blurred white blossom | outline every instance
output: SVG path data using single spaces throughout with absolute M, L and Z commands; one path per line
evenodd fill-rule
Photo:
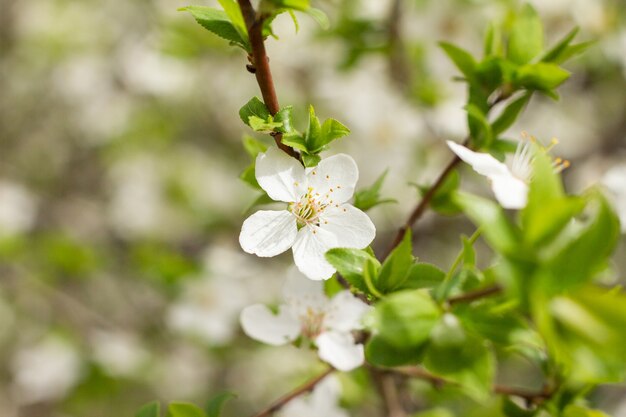
M 93 358 L 103 369 L 108 374 L 115 377 L 132 375 L 145 365 L 148 358 L 148 353 L 140 344 L 138 339 L 132 334 L 117 332 L 112 332 L 98 331 L 92 335 Z
M 36 218 L 37 206 L 35 197 L 24 187 L 17 183 L 4 180 L 0 180 L 0 236 L 19 234 L 28 231 L 33 225 Z
M 612 167 L 604 176 L 601 181 L 604 186 L 610 191 L 618 215 L 620 220 L 622 233 L 626 233 L 626 163 L 622 163 Z
M 76 349 L 67 342 L 55 337 L 50 337 L 34 345 L 26 347 L 18 351 L 11 364 L 17 397 L 19 402 L 25 404 L 62 398 L 79 382 L 81 375 L 81 359 Z

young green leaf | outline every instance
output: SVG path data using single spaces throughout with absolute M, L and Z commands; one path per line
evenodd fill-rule
M 283 126 L 282 122 L 277 122 L 273 121 L 273 117 L 271 116 L 266 120 L 260 118 L 256 116 L 250 116 L 248 120 L 248 124 L 255 132 L 270 133 L 276 131 Z
M 322 29 L 327 30 L 330 28 L 330 22 L 328 16 L 322 10 L 315 8 L 310 7 L 312 8 L 306 9 L 306 13 L 314 19 L 319 25 Z
M 206 417 L 206 416 L 203 410 L 194 404 L 182 402 L 173 402 L 169 404 L 167 417 Z
M 558 63 L 559 58 L 568 47 L 573 40 L 579 32 L 579 28 L 575 27 L 550 49 L 544 53 L 541 59 L 541 62 L 551 63 Z
M 410 269 L 406 281 L 402 284 L 401 289 L 419 289 L 426 288 L 430 289 L 435 287 L 441 283 L 445 276 L 445 272 L 433 264 L 425 263 L 414 263 Z
M 458 192 L 454 197 L 454 201 L 461 206 L 466 214 L 475 224 L 481 228 L 483 234 L 493 249 L 500 253 L 513 255 L 519 253 L 519 246 L 521 238 L 519 229 L 513 224 L 508 219 L 502 208 L 492 201 L 470 194 Z
M 233 399 L 237 398 L 236 394 L 229 392 L 224 392 L 212 398 L 208 403 L 206 407 L 206 411 L 207 417 L 221 417 L 221 412 L 226 402 Z
M 411 230 L 407 229 L 403 239 L 399 245 L 392 251 L 383 264 L 376 283 L 376 287 L 383 293 L 391 292 L 401 287 L 406 280 L 410 269 L 414 261 L 412 251 Z
M 429 339 L 431 331 L 441 316 L 440 310 L 425 290 L 407 290 L 394 293 L 379 302 L 369 318 L 371 326 L 384 341 L 398 349 L 408 349 L 422 345 Z
M 381 199 L 380 194 L 380 190 L 388 171 L 386 169 L 371 186 L 356 191 L 354 201 L 354 206 L 364 211 L 366 211 L 378 205 L 386 203 L 396 202 L 396 199 Z
M 473 104 L 469 104 L 465 107 L 468 114 L 468 123 L 473 143 L 479 148 L 486 147 L 490 145 L 494 138 L 492 128 L 484 112 L 480 108 Z
M 446 42 L 439 42 L 440 46 L 457 67 L 465 76 L 468 80 L 473 78 L 475 69 L 476 63 L 472 55 L 468 52 L 450 43 Z
M 258 97 L 254 97 L 244 105 L 239 111 L 239 115 L 241 119 L 246 125 L 250 126 L 250 118 L 254 116 L 262 120 L 268 120 L 271 115 L 266 105 Z
M 155 401 L 147 404 L 141 407 L 137 413 L 136 412 L 135 417 L 160 417 L 160 406 L 159 402 Z
M 227 40 L 249 52 L 250 48 L 247 38 L 242 36 L 234 24 L 231 22 L 227 13 L 221 10 L 203 6 L 189 6 L 178 9 L 180 11 L 189 11 L 198 23 L 211 32 L 220 37 Z
M 507 106 L 499 116 L 493 123 L 492 126 L 493 134 L 496 136 L 504 132 L 515 122 L 522 111 L 530 100 L 532 93 L 528 92 L 523 95 L 509 104 Z
M 414 363 L 417 363 L 420 359 L 424 349 L 423 347 L 419 348 L 411 347 L 403 348 L 395 346 L 389 343 L 381 337 L 373 335 L 367 343 L 365 349 L 365 355 L 369 363 L 379 366 L 388 367 L 392 367 Z
M 508 47 L 508 58 L 512 61 L 518 64 L 526 64 L 539 55 L 543 49 L 544 43 L 544 36 L 542 23 L 539 16 L 533 7 L 528 4 L 525 4 L 516 19 L 511 30 Z
M 350 134 L 350 130 L 345 126 L 333 118 L 325 120 L 321 128 L 321 136 L 325 145 L 335 140 Z
M 367 260 L 371 260 L 376 265 L 376 269 L 380 268 L 380 263 L 371 254 L 364 250 L 344 248 L 333 248 L 326 252 L 325 257 L 328 262 L 354 287 L 365 294 L 369 294 L 369 290 L 363 278 L 364 267 Z
M 292 106 L 288 106 L 281 108 L 278 112 L 274 117 L 274 122 L 281 123 L 281 126 L 277 127 L 275 131 L 285 134 L 293 133 L 297 133 L 293 127 L 292 114 Z
M 248 135 L 244 135 L 242 139 L 243 145 L 246 152 L 250 157 L 253 162 L 259 153 L 262 153 L 266 151 L 268 147 L 265 143 L 255 138 Z
M 517 86 L 532 90 L 536 90 L 548 92 L 558 87 L 570 77 L 571 73 L 552 63 L 537 63 L 535 64 L 529 64 L 519 67 L 515 74 L 513 82 Z
M 248 42 L 248 34 L 245 22 L 240 8 L 238 4 L 235 0 L 218 0 L 220 4 L 226 13 L 231 22 L 241 37 Z

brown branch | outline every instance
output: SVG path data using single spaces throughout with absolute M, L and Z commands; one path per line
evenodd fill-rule
M 265 409 L 253 415 L 253 417 L 267 417 L 278 411 L 286 404 L 293 399 L 305 393 L 312 391 L 318 383 L 319 383 L 335 370 L 334 368 L 330 368 L 306 382 L 302 385 L 291 392 L 278 399 Z
M 457 304 L 463 303 L 467 303 L 493 295 L 499 294 L 503 291 L 503 287 L 496 285 L 495 285 L 481 289 L 452 297 L 447 300 L 448 304 L 452 305 Z
M 523 399 L 529 404 L 538 404 L 552 397 L 555 391 L 546 386 L 540 391 L 531 391 L 526 389 L 495 384 L 492 388 L 492 393 L 501 395 L 514 396 Z M 424 380 L 430 382 L 435 388 L 439 389 L 445 386 L 458 386 L 458 383 L 446 379 L 433 374 L 423 368 L 417 367 L 402 367 L 393 369 L 393 371 L 410 377 Z
M 394 239 L 382 258 L 383 259 L 387 258 L 391 252 L 402 240 L 406 231 L 412 228 L 415 223 L 419 220 L 429 206 L 432 199 L 450 174 L 461 160 L 456 155 L 445 168 L 433 184 L 424 195 L 422 199 L 413 211 L 405 223 L 397 232 Z M 463 143 L 463 145 L 467 145 L 470 139 L 466 139 Z
M 262 95 L 265 104 L 272 115 L 275 115 L 280 109 L 272 75 L 269 64 L 269 59 L 266 52 L 263 35 L 263 27 L 266 17 L 255 12 L 250 0 L 237 0 L 246 24 L 251 48 L 251 52 L 248 57 L 252 66 L 247 67 L 250 72 L 254 73 Z M 290 147 L 282 143 L 282 133 L 276 133 L 273 136 L 277 146 L 287 154 L 301 161 L 301 155 Z
M 381 370 L 371 367 L 370 368 L 370 374 L 383 401 L 386 412 L 385 413 L 386 417 L 407 417 L 408 415 L 403 406 L 397 384 L 395 378 L 400 373 L 393 373 L 385 370 Z

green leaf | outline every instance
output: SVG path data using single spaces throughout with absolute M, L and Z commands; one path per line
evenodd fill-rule
M 315 110 L 312 104 L 309 108 L 309 120 L 307 129 L 305 135 L 305 141 L 307 150 L 312 154 L 316 153 L 315 150 L 320 150 L 322 146 L 321 133 L 321 125 L 319 120 L 315 114 Z
M 375 335 L 370 338 L 365 347 L 365 355 L 368 362 L 374 365 L 388 367 L 393 367 L 413 363 L 417 363 L 423 353 L 423 347 L 416 347 L 400 348 L 389 343 L 381 337 Z
M 515 74 L 514 85 L 532 90 L 549 91 L 558 87 L 570 77 L 571 73 L 563 69 L 556 64 L 550 63 L 538 63 L 534 64 L 529 64 L 519 67 Z
M 459 206 L 454 202 L 452 196 L 457 191 L 460 184 L 460 176 L 458 171 L 454 171 L 447 175 L 443 182 L 438 188 L 432 197 L 430 203 L 430 207 L 436 212 L 443 215 L 456 215 L 461 211 Z M 417 186 L 422 197 L 424 197 L 430 188 L 430 184 L 429 186 Z
M 389 293 L 401 287 L 408 277 L 409 271 L 414 261 L 412 250 L 412 237 L 411 230 L 407 229 L 403 239 L 398 246 L 393 249 L 389 256 L 385 259 L 377 279 L 376 286 L 382 293 Z
M 500 28 L 494 23 L 490 23 L 487 30 L 485 34 L 484 43 L 484 54 L 486 57 L 491 56 L 501 56 L 503 51 L 502 36 Z
M 268 147 L 265 143 L 255 138 L 248 135 L 244 135 L 242 139 L 243 145 L 246 152 L 250 157 L 254 161 L 259 153 L 262 153 L 266 151 Z
M 239 175 L 239 179 L 250 186 L 255 189 L 262 190 L 256 178 L 255 171 L 255 162 L 253 162 Z
M 541 59 L 542 62 L 551 63 L 559 63 L 559 57 L 565 52 L 572 41 L 575 38 L 579 31 L 579 27 L 575 27 L 575 28 L 565 35 L 566 36 L 554 45 L 554 46 L 544 53 Z
M 270 133 L 276 131 L 282 127 L 282 122 L 274 122 L 272 116 L 269 116 L 269 119 L 267 120 L 262 119 L 256 116 L 250 116 L 248 120 L 248 124 L 255 132 Z
M 268 120 L 271 115 L 266 105 L 258 97 L 254 97 L 244 105 L 239 111 L 239 115 L 241 119 L 246 125 L 250 126 L 250 118 L 255 117 L 264 121 Z
M 590 281 L 601 271 L 606 268 L 607 262 L 617 243 L 620 235 L 619 220 L 610 205 L 600 193 L 595 193 L 592 197 L 591 203 L 595 206 L 595 211 L 585 225 L 577 224 L 568 243 L 558 253 L 548 260 L 545 265 L 549 272 L 544 278 L 543 286 L 549 293 L 560 292 Z
M 507 106 L 499 116 L 492 124 L 493 134 L 497 136 L 508 129 L 517 119 L 522 110 L 523 110 L 529 101 L 533 93 L 526 93 L 519 98 L 515 100 L 509 104 Z
M 440 284 L 443 280 L 445 276 L 445 272 L 433 264 L 425 263 L 416 263 L 411 266 L 406 280 L 401 287 L 403 289 L 411 289 L 432 288 Z
M 189 11 L 198 23 L 206 29 L 240 47 L 247 51 L 251 51 L 248 43 L 247 38 L 241 36 L 235 25 L 231 22 L 226 12 L 214 8 L 201 6 L 188 6 L 179 9 L 179 11 Z
M 305 142 L 305 138 L 297 133 L 294 132 L 283 135 L 281 142 L 286 145 L 303 152 L 307 152 L 307 146 Z
M 296 131 L 293 127 L 292 114 L 292 106 L 287 106 L 282 108 L 278 112 L 274 117 L 274 122 L 281 123 L 281 126 L 277 127 L 276 130 L 277 131 L 284 134 L 287 134 Z
M 173 402 L 169 404 L 167 417 L 206 417 L 204 411 L 194 404 L 182 402 Z
M 559 174 L 555 173 L 552 161 L 544 150 L 533 145 L 534 158 L 533 163 L 533 179 L 530 184 L 527 206 L 522 210 L 521 215 L 524 237 L 530 248 L 547 242 L 552 238 L 577 214 L 584 208 L 584 201 L 576 197 L 566 197 L 563 188 L 562 182 Z
M 326 252 L 325 257 L 328 262 L 354 287 L 365 294 L 369 294 L 370 292 L 363 278 L 363 271 L 367 260 L 371 260 L 376 265 L 376 269 L 380 267 L 380 263 L 371 254 L 364 250 L 344 248 L 333 248 Z
M 345 126 L 336 120 L 331 118 L 324 121 L 321 130 L 321 135 L 323 139 L 324 145 L 325 145 L 335 140 L 350 134 L 350 130 Z
M 450 43 L 446 42 L 439 42 L 440 46 L 457 67 L 465 76 L 468 80 L 472 79 L 474 75 L 474 71 L 476 63 L 472 55 L 468 52 Z
M 512 61 L 518 64 L 526 64 L 542 52 L 544 44 L 544 36 L 542 23 L 539 16 L 533 7 L 528 4 L 525 4 L 516 19 L 511 30 L 508 47 L 508 58 Z
M 580 43 L 568 46 L 553 62 L 559 64 L 564 62 L 572 58 L 585 52 L 589 48 L 597 42 L 592 40 L 593 41 L 589 41 Z
M 315 167 L 321 161 L 321 157 L 318 155 L 314 155 L 302 154 L 302 159 L 304 164 L 307 168 L 311 167 Z
M 354 202 L 354 206 L 364 211 L 366 211 L 378 205 L 386 203 L 396 202 L 396 199 L 380 199 L 380 190 L 388 171 L 386 169 L 371 186 L 357 190 L 355 194 Z
M 478 107 L 472 104 L 469 104 L 465 107 L 468 114 L 468 122 L 473 142 L 477 148 L 488 147 L 494 139 L 492 128 L 484 112 Z
M 221 417 L 221 412 L 226 402 L 233 399 L 237 398 L 236 394 L 229 392 L 224 392 L 212 398 L 208 403 L 206 407 L 206 411 L 207 417 Z
M 459 383 L 466 393 L 479 401 L 484 401 L 490 397 L 492 384 L 495 372 L 495 358 L 492 351 L 482 339 L 468 335 L 461 344 L 439 343 L 435 340 L 427 347 L 424 359 L 424 366 L 432 372 L 447 379 Z
M 155 401 L 150 403 L 146 404 L 140 408 L 138 412 L 135 415 L 135 417 L 160 417 L 160 406 L 159 402 Z
M 421 346 L 429 339 L 431 331 L 438 321 L 441 315 L 439 308 L 425 290 L 407 290 L 394 293 L 383 299 L 377 304 L 374 311 L 368 315 L 367 322 L 385 342 L 398 349 L 405 350 Z
M 280 8 L 297 10 L 306 12 L 310 7 L 310 0 L 269 0 L 275 7 Z
M 578 405 L 569 405 L 565 410 L 562 417 L 610 417 L 609 415 L 599 410 L 595 410 L 591 409 Z
M 235 0 L 218 0 L 220 4 L 242 39 L 246 40 L 248 43 L 248 35 L 246 25 L 240 8 L 238 4 Z
M 520 232 L 518 228 L 509 221 L 502 208 L 494 202 L 474 195 L 459 192 L 455 195 L 454 199 L 463 209 L 466 214 L 477 226 L 481 227 L 482 233 L 493 249 L 500 253 L 512 255 L 518 253 L 520 240 Z
M 312 8 L 306 9 L 306 13 L 314 19 L 319 25 L 323 30 L 328 30 L 330 27 L 330 22 L 328 16 L 322 10 L 315 8 L 310 7 Z

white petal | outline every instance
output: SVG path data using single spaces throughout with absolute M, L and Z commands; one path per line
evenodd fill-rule
M 338 404 L 341 393 L 341 384 L 338 378 L 334 375 L 330 375 L 317 385 L 309 397 L 310 408 L 317 413 L 310 415 L 313 417 L 347 417 L 349 416 L 347 412 L 339 407 Z M 295 417 L 303 417 L 301 414 Z
M 490 178 L 497 175 L 510 175 L 510 171 L 506 165 L 496 159 L 491 155 L 487 153 L 483 153 L 475 152 L 463 146 L 451 141 L 447 141 L 448 145 L 455 154 L 462 160 L 472 166 L 473 169 L 480 174 Z
M 293 248 L 294 261 L 299 270 L 310 279 L 315 280 L 322 280 L 330 278 L 336 270 L 326 261 L 324 255 L 330 248 L 337 247 L 337 243 L 336 236 L 318 227 L 312 226 L 304 226 L 298 233 Z
M 364 350 L 363 345 L 355 343 L 353 336 L 349 333 L 340 333 L 331 331 L 322 333 L 315 341 L 318 347 L 318 354 L 321 359 L 327 362 L 340 371 L 349 371 L 362 365 L 364 361 Z
M 268 257 L 275 256 L 289 249 L 293 244 L 296 238 L 298 232 L 295 218 L 289 211 L 284 210 L 280 211 L 258 211 L 244 221 L 239 238 L 240 245 L 245 252 L 257 255 L 261 257 Z
M 257 304 L 245 308 L 241 313 L 240 322 L 245 333 L 250 337 L 256 340 L 275 346 L 282 345 L 294 340 L 300 335 L 300 323 L 293 315 L 290 309 L 285 306 L 281 306 L 278 315 L 274 315 L 265 305 Z
M 352 197 L 359 174 L 357 165 L 353 158 L 345 154 L 338 154 L 322 160 L 316 167 L 307 173 L 308 181 L 308 185 L 313 188 L 314 192 L 319 193 L 322 199 L 327 201 L 331 200 L 335 203 L 339 204 L 347 201 Z
M 502 207 L 508 209 L 523 209 L 527 203 L 528 189 L 529 191 L 528 185 L 521 180 L 511 175 L 499 175 L 491 178 L 491 186 L 496 198 Z
M 337 247 L 357 248 L 360 249 L 369 245 L 374 239 L 376 232 L 375 226 L 366 213 L 349 204 L 343 204 L 338 207 L 334 206 L 326 208 L 320 216 L 320 228 L 333 234 L 337 240 Z
M 296 269 L 295 268 L 289 273 L 283 288 L 283 295 L 286 302 L 297 316 L 306 315 L 309 309 L 319 312 L 323 312 L 326 308 L 329 302 L 328 298 L 324 292 L 324 286 L 323 282 L 309 279 Z
M 335 295 L 329 303 L 324 320 L 324 327 L 333 330 L 340 332 L 348 332 L 362 328 L 361 322 L 363 315 L 373 308 L 346 290 Z
M 306 191 L 307 186 L 304 168 L 297 160 L 287 155 L 277 148 L 273 147 L 258 155 L 256 160 L 255 171 L 256 178 L 259 184 L 273 200 L 288 202 L 297 202 Z

